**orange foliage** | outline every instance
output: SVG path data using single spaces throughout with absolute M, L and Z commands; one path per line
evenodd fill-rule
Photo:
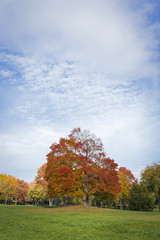
M 127 169 L 124 167 L 120 167 L 118 173 L 119 178 L 121 186 L 121 191 L 119 195 L 120 198 L 128 198 L 130 189 L 132 185 L 132 184 L 136 183 L 136 180 L 134 176 L 131 171 Z
M 72 131 L 68 138 L 61 138 L 58 144 L 54 143 L 51 147 L 51 152 L 47 155 L 46 178 L 48 185 L 48 193 L 50 197 L 67 196 L 82 196 L 85 203 L 88 195 L 93 194 L 103 198 L 108 197 L 114 199 L 117 195 L 120 190 L 119 181 L 117 171 L 117 165 L 114 161 L 109 158 L 106 158 L 101 140 L 96 138 L 87 131 L 82 132 L 79 128 Z
M 18 183 L 16 197 L 18 202 L 23 203 L 25 202 L 29 188 L 29 184 L 23 180 L 18 179 Z
M 47 164 L 46 163 L 42 165 L 37 171 L 37 176 L 35 178 L 35 182 L 33 183 L 40 185 L 42 185 L 45 192 L 47 191 L 48 185 L 48 184 L 45 178 L 46 168 Z

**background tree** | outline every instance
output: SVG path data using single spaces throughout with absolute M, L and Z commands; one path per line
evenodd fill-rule
M 18 183 L 17 188 L 15 199 L 15 204 L 17 204 L 17 202 L 22 203 L 20 204 L 24 204 L 28 193 L 29 188 L 29 184 L 23 180 L 18 179 Z
M 148 166 L 143 170 L 145 171 L 142 171 L 141 176 L 141 181 L 144 185 L 145 184 L 149 191 L 154 193 L 157 199 L 158 204 L 159 208 L 159 212 L 160 210 L 160 163 L 153 163 L 152 165 Z
M 154 202 L 154 198 L 152 194 L 148 192 L 147 187 L 145 185 L 141 184 L 133 184 L 130 191 L 129 200 L 129 208 L 130 210 L 141 211 L 153 211 L 154 207 L 155 207 Z
M 131 186 L 136 182 L 136 180 L 134 176 L 131 171 L 127 169 L 124 167 L 120 167 L 118 173 L 119 180 L 121 185 L 121 190 L 119 194 L 120 208 L 121 210 L 122 208 L 122 203 L 123 201 L 123 206 L 124 208 L 124 203 L 125 199 L 128 199 L 129 198 L 129 194 Z
M 46 163 L 44 164 L 39 168 L 38 168 L 36 177 L 35 178 L 35 183 L 39 185 L 42 185 L 45 192 L 47 192 L 48 186 L 48 184 L 45 178 L 46 168 L 47 164 Z
M 48 187 L 48 183 L 45 178 L 46 168 L 47 164 L 46 163 L 44 164 L 39 168 L 38 168 L 36 177 L 35 178 L 35 182 L 36 184 L 41 186 L 43 187 L 43 191 L 46 198 L 46 200 L 50 201 L 49 202 L 49 204 L 51 207 L 53 200 L 52 198 L 47 199 Z
M 50 197 L 66 196 L 81 196 L 83 199 L 83 205 L 86 205 L 87 201 L 88 195 L 97 195 L 102 198 L 106 197 L 111 198 L 115 198 L 118 193 L 120 189 L 118 181 L 117 169 L 117 165 L 114 161 L 109 158 L 106 158 L 101 140 L 95 137 L 95 135 L 91 134 L 86 130 L 82 132 L 80 128 L 77 128 L 72 131 L 68 138 L 61 138 L 58 144 L 56 143 L 51 146 L 51 152 L 47 156 L 46 178 L 48 183 L 48 193 Z
M 0 191 L 2 195 L 2 198 L 4 198 L 5 202 L 6 205 L 8 200 L 9 199 L 12 197 L 15 197 L 16 195 L 18 183 L 18 180 L 14 177 L 10 175 L 3 174 L 1 175 L 0 186 Z
M 1 182 L 3 179 L 3 175 L 4 174 L 0 173 L 0 201 L 2 198 L 1 186 Z
M 42 203 L 46 196 L 42 185 L 34 184 L 32 185 L 30 185 L 29 188 L 27 196 L 27 200 L 31 201 L 32 202 L 34 203 L 32 204 L 37 204 L 35 203 L 40 202 Z

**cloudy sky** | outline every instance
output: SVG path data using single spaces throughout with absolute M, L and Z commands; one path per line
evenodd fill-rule
M 0 0 L 0 130 L 0 172 L 10 174 L 27 181 L 33 181 L 37 170 L 46 160 L 46 155 L 49 151 L 49 146 L 54 142 L 58 141 L 60 137 L 66 137 L 74 127 L 79 127 L 89 130 L 102 140 L 106 153 L 118 163 L 119 167 L 124 166 L 129 169 L 138 177 L 141 170 L 154 161 L 160 160 L 160 39 L 160 0 L 45 0 Z

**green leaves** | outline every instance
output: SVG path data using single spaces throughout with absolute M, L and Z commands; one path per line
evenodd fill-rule
M 35 199 L 36 201 L 39 200 L 43 200 L 45 197 L 45 193 L 42 186 L 43 185 L 39 185 L 36 184 L 32 185 L 29 187 L 29 190 L 27 196 L 28 200 L 30 200 Z
M 151 165 L 146 167 L 142 173 L 141 176 L 141 183 L 142 183 L 146 186 L 148 190 L 154 193 L 157 199 L 159 207 L 159 212 L 160 210 L 160 164 L 158 163 L 154 163 Z
M 155 207 L 154 202 L 154 198 L 152 194 L 148 192 L 146 186 L 142 184 L 134 184 L 131 189 L 129 199 L 129 208 L 130 210 L 143 211 L 153 211 L 154 207 Z

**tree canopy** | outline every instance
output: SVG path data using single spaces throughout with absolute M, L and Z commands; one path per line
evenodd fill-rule
M 2 197 L 5 201 L 5 204 L 7 204 L 8 199 L 12 197 L 15 197 L 17 192 L 18 182 L 18 180 L 14 177 L 10 175 L 2 174 L 1 173 L 0 180 L 0 191 L 2 195 Z
M 154 207 L 155 207 L 154 202 L 154 198 L 152 194 L 148 191 L 145 185 L 141 184 L 133 184 L 130 191 L 129 196 L 129 208 L 130 210 L 141 211 L 153 211 Z
M 124 200 L 129 198 L 130 189 L 132 185 L 136 182 L 136 180 L 134 176 L 131 171 L 127 169 L 124 167 L 120 167 L 118 173 L 119 180 L 121 185 L 121 190 L 119 194 L 120 205 L 120 209 L 122 209 L 122 202 L 124 202 Z
M 106 198 L 107 197 L 113 199 L 116 197 L 120 190 L 120 186 L 119 181 L 117 170 L 117 164 L 111 159 L 106 156 L 103 150 L 103 145 L 100 139 L 96 138 L 95 135 L 91 134 L 87 130 L 83 131 L 79 128 L 72 130 L 70 135 L 66 138 L 60 138 L 59 143 L 55 143 L 50 147 L 51 151 L 47 156 L 46 178 L 48 183 L 48 193 L 49 197 L 72 196 L 79 196 L 83 198 L 83 204 L 86 205 L 88 196 L 91 195 L 96 195 L 102 198 Z
M 148 190 L 154 193 L 156 197 L 158 202 L 159 210 L 160 212 L 160 162 L 158 163 L 159 162 L 155 163 L 157 162 L 153 163 L 153 164 L 148 166 L 142 171 L 141 176 L 141 183 L 145 184 L 147 186 Z

